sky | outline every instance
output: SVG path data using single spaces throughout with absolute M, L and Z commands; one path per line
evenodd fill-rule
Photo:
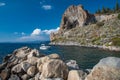
M 105 7 L 113 8 L 115 6 L 116 0 L 0 0 L 0 42 L 19 42 L 34 41 L 38 40 L 41 41 L 45 41 L 49 40 L 49 34 L 52 32 L 57 32 L 59 29 L 59 24 L 60 26 L 62 16 L 65 10 L 71 5 L 77 5 L 82 4 L 86 10 L 87 10 L 91 13 L 94 13 L 99 7 L 100 9 L 104 6 Z M 120 3 L 120 0 L 117 1 Z

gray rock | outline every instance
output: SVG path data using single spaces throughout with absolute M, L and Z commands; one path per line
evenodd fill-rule
M 81 70 L 71 70 L 70 72 L 69 70 L 68 79 L 66 80 L 84 80 L 87 75 L 86 73 Z
M 21 76 L 21 79 L 23 80 L 27 80 L 31 77 L 29 75 L 25 74 Z
M 26 73 L 28 69 L 31 65 L 30 63 L 26 62 L 22 62 L 21 65 L 22 68 Z
M 22 72 L 22 69 L 21 64 L 19 64 L 15 65 L 12 69 L 11 72 L 18 73 Z
M 8 70 L 7 68 L 3 70 L 0 72 L 0 77 L 2 80 L 6 80 L 10 74 L 9 68 Z
M 30 57 L 32 58 L 29 58 L 28 57 L 27 62 L 33 65 L 36 65 L 39 58 L 35 57 Z
M 35 76 L 35 80 L 40 80 L 39 77 L 40 77 L 40 73 L 38 72 Z
M 93 67 L 92 71 L 91 72 L 86 78 L 85 80 L 120 80 L 120 58 L 112 57 L 109 57 L 101 59 L 99 63 Z
M 46 80 L 65 80 L 61 78 L 45 78 L 47 79 L 43 79 Z
M 66 65 L 62 60 L 56 59 L 50 59 L 50 60 L 43 64 L 42 68 L 42 72 L 40 78 L 40 79 L 51 78 L 51 77 L 54 78 L 58 77 L 62 78 L 66 80 L 68 75 L 68 69 Z
M 20 78 L 16 75 L 11 75 L 9 79 L 7 80 L 20 80 Z
M 35 49 L 31 50 L 31 51 L 27 56 L 27 58 L 35 57 L 39 57 L 40 55 L 39 51 L 36 49 Z
M 50 57 L 52 59 L 60 59 L 60 56 L 59 55 L 54 53 L 55 54 L 51 54 L 47 56 Z
M 28 68 L 27 73 L 29 75 L 32 77 L 35 75 L 36 71 L 36 67 L 34 66 L 32 66 Z
M 68 62 L 66 63 L 68 67 L 70 70 L 73 69 L 79 69 L 79 65 L 77 64 L 75 60 L 68 60 L 70 61 L 66 61 Z

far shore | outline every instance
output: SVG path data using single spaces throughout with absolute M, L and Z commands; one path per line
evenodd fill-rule
M 64 46 L 62 45 L 67 46 L 74 46 L 87 47 L 99 48 L 100 49 L 114 51 L 120 51 L 120 47 L 115 46 L 111 46 L 99 45 L 80 45 L 79 43 L 75 42 L 64 42 L 66 43 L 62 42 L 51 42 L 50 45 L 60 45 Z

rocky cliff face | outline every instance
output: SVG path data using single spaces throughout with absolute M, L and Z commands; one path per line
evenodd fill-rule
M 120 46 L 120 28 L 119 24 L 120 26 L 120 21 L 117 17 L 118 14 L 103 15 L 99 15 L 95 14 L 93 15 L 89 13 L 87 12 L 89 11 L 84 10 L 84 8 L 80 5 L 78 6 L 71 6 L 67 9 L 63 15 L 59 31 L 57 32 L 59 33 L 51 33 L 50 38 L 52 43 L 71 43 L 71 42 L 75 43 L 75 42 L 80 45 L 85 46 L 92 46 L 96 45 L 103 46 Z
M 74 28 L 74 27 L 83 26 L 93 22 L 95 22 L 95 18 L 94 15 L 93 15 L 89 13 L 87 12 L 89 11 L 84 10 L 83 6 L 81 5 L 75 6 L 73 5 L 71 6 L 67 9 L 63 15 L 61 23 L 59 32 L 61 32 Z

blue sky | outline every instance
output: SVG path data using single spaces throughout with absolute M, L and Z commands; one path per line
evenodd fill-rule
M 50 32 L 55 31 L 57 31 L 61 21 L 62 15 L 68 6 L 73 5 L 77 5 L 82 4 L 86 10 L 87 9 L 89 12 L 94 13 L 99 7 L 100 9 L 104 6 L 105 7 L 113 8 L 115 6 L 116 0 L 0 0 L 0 42 L 19 42 L 39 40 L 49 40 L 49 36 Z M 120 2 L 120 0 L 117 1 Z

